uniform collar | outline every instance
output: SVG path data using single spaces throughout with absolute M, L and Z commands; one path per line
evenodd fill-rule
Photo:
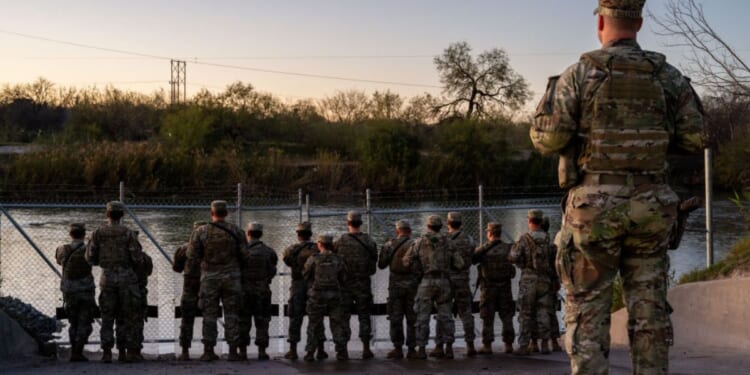
M 635 39 L 615 39 L 608 42 L 602 46 L 602 50 L 603 49 L 614 47 L 634 47 L 640 49 L 640 46 Z

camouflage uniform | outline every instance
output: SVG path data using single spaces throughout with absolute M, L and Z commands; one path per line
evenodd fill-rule
M 433 305 L 436 305 L 438 324 L 443 325 L 443 341 L 447 344 L 453 344 L 455 329 L 451 308 L 451 301 L 452 297 L 449 274 L 451 268 L 464 268 L 463 258 L 457 253 L 452 251 L 445 235 L 430 230 L 414 241 L 408 252 L 404 255 L 403 262 L 405 267 L 410 267 L 414 264 L 423 271 L 414 306 L 417 317 L 416 330 L 416 343 L 422 350 L 427 343 L 429 336 L 429 321 Z M 429 225 L 439 225 L 443 222 L 439 217 L 431 216 L 428 220 Z
M 376 266 L 378 255 L 377 246 L 367 233 L 345 233 L 334 242 L 335 251 L 343 260 L 347 269 L 345 286 L 343 290 L 344 303 L 348 306 L 354 304 L 359 322 L 359 338 L 364 342 L 369 342 L 372 337 L 371 332 L 371 312 L 373 301 L 370 276 L 376 272 Z M 347 337 L 351 337 L 351 327 L 347 324 Z M 344 312 L 350 315 L 351 307 Z
M 509 260 L 522 269 L 519 284 L 518 300 L 519 308 L 519 337 L 518 341 L 521 348 L 527 349 L 536 324 L 537 337 L 543 340 L 550 340 L 550 310 L 554 308 L 551 296 L 552 280 L 549 275 L 553 266 L 553 261 L 549 236 L 541 229 L 532 231 L 522 236 L 513 247 L 509 256 Z M 538 215 L 541 220 L 541 211 L 533 210 L 529 216 Z
M 467 343 L 473 344 L 475 337 L 475 333 L 474 316 L 472 311 L 473 295 L 470 284 L 470 269 L 472 262 L 472 254 L 476 246 L 473 237 L 464 231 L 459 229 L 453 232 L 449 232 L 447 236 L 452 248 L 464 259 L 464 267 L 461 269 L 451 269 L 450 274 L 451 285 L 453 293 L 454 302 L 454 306 L 458 316 L 461 319 L 464 332 L 464 338 Z M 442 336 L 442 327 L 438 325 L 436 328 L 436 343 L 439 345 L 443 343 Z M 454 216 L 460 223 L 460 216 L 452 212 L 448 216 L 448 221 L 453 221 Z
M 570 163 L 580 174 L 569 186 L 561 232 L 558 236 L 557 270 L 566 291 L 566 349 L 571 356 L 572 373 L 606 373 L 608 369 L 609 332 L 613 282 L 618 271 L 622 278 L 629 318 L 631 357 L 635 373 L 666 373 L 668 368 L 668 347 L 671 342 L 667 286 L 664 275 L 668 271 L 667 250 L 668 235 L 677 215 L 678 197 L 664 181 L 667 150 L 697 153 L 702 147 L 703 117 L 699 101 L 688 80 L 660 54 L 641 50 L 636 40 L 605 41 L 602 49 L 585 54 L 580 61 L 552 80 L 538 110 L 530 135 L 535 146 L 540 152 L 570 155 L 570 150 L 576 151 Z M 631 17 L 640 15 L 644 0 L 600 0 L 599 13 L 614 17 Z
M 262 348 L 269 347 L 269 324 L 271 320 L 271 293 L 270 284 L 277 271 L 276 267 L 278 260 L 275 250 L 269 247 L 259 240 L 250 240 L 247 246 L 248 255 L 243 274 L 244 306 L 240 320 L 240 324 L 242 340 L 240 346 L 248 346 L 250 342 L 250 333 L 253 318 L 255 320 L 256 330 L 255 345 Z
M 111 222 L 110 224 L 100 227 L 92 233 L 91 239 L 87 246 L 86 259 L 90 264 L 101 266 L 102 270 L 99 284 L 101 289 L 99 300 L 102 321 L 101 326 L 101 347 L 106 350 L 110 350 L 115 346 L 114 324 L 118 320 L 117 335 L 124 348 L 136 350 L 140 348 L 138 329 L 139 321 L 143 321 L 142 297 L 136 272 L 134 266 L 143 262 L 142 247 L 138 241 L 136 233 L 118 222 Z M 118 202 L 109 202 L 108 211 L 124 211 L 124 206 Z
M 342 258 L 337 254 L 328 250 L 309 256 L 304 266 L 303 274 L 305 279 L 309 282 L 310 288 L 308 292 L 307 309 L 308 319 L 306 352 L 313 352 L 324 338 L 318 336 L 324 330 L 323 321 L 326 310 L 329 316 L 331 333 L 337 353 L 345 353 L 350 333 L 347 329 L 348 325 L 346 307 L 342 299 L 343 284 L 346 279 L 346 266 Z M 320 236 L 319 241 L 325 243 L 332 244 L 332 236 Z
M 241 338 L 239 320 L 239 316 L 242 305 L 241 265 L 245 262 L 247 253 L 245 249 L 247 243 L 244 232 L 233 224 L 221 220 L 213 222 L 198 228 L 193 232 L 187 252 L 188 262 L 200 262 L 202 270 L 198 304 L 203 313 L 203 334 L 202 341 L 205 347 L 211 348 L 215 346 L 218 334 L 217 329 L 217 322 L 220 311 L 219 300 L 224 307 L 225 337 L 228 344 L 238 348 Z M 225 201 L 222 206 L 227 207 Z
M 141 294 L 140 305 L 140 309 L 142 312 L 142 319 L 139 319 L 136 325 L 136 331 L 138 344 L 138 348 L 142 348 L 144 340 L 144 324 L 147 317 L 148 301 L 147 297 L 148 293 L 148 277 L 153 273 L 153 261 L 151 257 L 144 252 L 143 255 L 144 260 L 142 264 L 138 265 L 134 268 L 138 277 L 139 290 Z M 124 347 L 120 339 L 120 335 L 118 335 L 118 348 Z M 121 326 L 118 319 L 117 326 Z
M 505 344 L 512 345 L 515 338 L 513 319 L 515 312 L 515 305 L 513 299 L 511 282 L 516 273 L 515 268 L 507 259 L 512 245 L 504 243 L 499 240 L 492 240 L 475 249 L 473 263 L 479 265 L 479 273 L 481 289 L 480 304 L 480 316 L 483 322 L 482 339 L 485 346 L 489 347 L 494 340 L 494 317 L 497 312 L 503 324 L 502 337 Z
M 380 253 L 378 264 L 379 269 L 389 268 L 389 278 L 387 308 L 388 319 L 390 323 L 390 338 L 394 346 L 400 348 L 406 343 L 407 347 L 412 348 L 416 345 L 415 338 L 415 332 L 416 315 L 414 309 L 414 302 L 420 279 L 417 269 L 404 267 L 402 262 L 404 254 L 409 250 L 413 241 L 409 236 L 401 236 L 395 239 L 389 239 L 384 245 Z M 406 318 L 406 342 L 404 338 L 404 328 L 403 323 Z
M 92 330 L 93 315 L 96 311 L 95 294 L 95 286 L 90 266 L 85 260 L 85 245 L 83 239 L 75 239 L 69 244 L 61 246 L 56 249 L 56 262 L 63 267 L 63 273 L 60 288 L 63 293 L 64 308 L 69 322 L 69 339 L 72 347 L 80 346 L 82 348 L 87 342 Z M 70 228 L 85 228 L 80 224 L 73 224 Z
M 181 311 L 181 317 L 179 341 L 179 345 L 183 348 L 190 348 L 193 338 L 193 331 L 195 319 L 200 313 L 198 306 L 198 300 L 200 285 L 200 262 L 193 260 L 188 260 L 187 255 L 187 251 L 189 243 L 179 247 L 175 253 L 173 267 L 174 272 L 183 272 L 183 287 L 180 301 Z

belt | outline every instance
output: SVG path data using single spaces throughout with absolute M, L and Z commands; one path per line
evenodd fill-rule
M 630 185 L 634 186 L 652 184 L 661 184 L 665 183 L 665 179 L 662 174 L 656 175 L 613 174 L 588 173 L 583 176 L 582 185 L 624 185 L 622 186 Z

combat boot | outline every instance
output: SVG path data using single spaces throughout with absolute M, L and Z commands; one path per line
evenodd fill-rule
M 452 347 L 452 343 L 447 343 L 445 346 L 445 358 L 448 359 L 453 359 L 454 357 L 453 349 Z
M 336 352 L 336 359 L 340 361 L 346 361 L 349 359 L 348 352 L 345 350 L 341 350 Z
M 290 343 L 290 348 L 289 350 L 284 356 L 285 359 L 295 360 L 298 359 L 297 348 L 297 343 Z
M 144 358 L 141 353 L 141 349 L 130 349 L 126 350 L 127 354 L 126 358 L 128 363 L 129 362 L 139 362 L 144 360 Z
M 220 358 L 215 354 L 213 346 L 204 346 L 204 352 L 200 359 L 202 361 L 208 362 L 217 360 Z
M 239 349 L 239 357 L 241 361 L 247 360 L 247 346 L 241 346 L 237 349 Z M 259 349 L 259 355 L 260 353 L 260 347 Z
M 303 360 L 309 362 L 313 362 L 315 359 L 315 351 L 307 351 L 303 358 Z
M 395 346 L 392 350 L 387 353 L 386 358 L 391 359 L 402 359 L 404 355 L 403 351 L 401 346 Z
M 549 340 L 545 339 L 543 339 L 542 338 L 541 343 L 540 353 L 546 355 L 551 353 L 549 347 Z
M 473 341 L 469 341 L 465 344 L 467 344 L 467 351 L 466 355 L 469 357 L 473 357 L 476 356 L 477 352 L 474 346 L 474 342 Z
M 319 343 L 317 348 L 316 359 L 321 360 L 327 359 L 328 358 L 328 354 L 326 353 L 324 343 Z
M 370 348 L 370 341 L 368 340 L 362 342 L 363 346 L 363 350 L 362 357 L 363 360 L 371 359 L 375 356 L 374 355 Z
M 258 360 L 261 361 L 269 360 L 270 358 L 266 351 L 266 347 L 262 346 L 259 346 L 258 349 Z M 242 351 L 241 354 L 242 356 Z M 245 354 L 246 356 L 246 351 Z
M 481 355 L 489 355 L 493 353 L 492 348 L 492 343 L 490 342 L 483 342 L 483 344 L 482 348 L 479 349 L 477 353 Z
M 127 362 L 127 353 L 126 349 L 122 348 L 118 348 L 118 362 L 124 363 Z
M 182 349 L 181 353 L 177 359 L 180 361 L 189 361 L 190 359 L 189 347 L 182 347 Z
M 71 351 L 70 362 L 86 362 L 89 360 L 83 354 L 83 345 L 79 345 L 77 344 L 71 347 Z
M 531 353 L 539 353 L 540 351 L 539 347 L 538 342 L 537 340 L 531 340 L 528 348 Z
M 241 359 L 240 355 L 238 353 L 238 348 L 239 347 L 230 345 L 228 354 L 227 359 L 229 361 L 240 361 Z
M 407 352 L 406 358 L 409 359 L 417 359 L 417 352 L 413 346 L 409 346 Z
M 110 349 L 103 349 L 103 353 L 101 361 L 104 363 L 111 363 L 112 361 L 112 350 Z
M 444 358 L 445 354 L 443 349 L 443 345 L 442 344 L 438 344 L 429 354 L 429 357 L 438 358 Z
M 424 360 L 427 359 L 426 349 L 425 346 L 419 346 L 418 352 L 416 354 L 414 358 L 416 359 L 420 359 Z
M 512 354 L 514 351 L 512 342 L 510 343 L 505 343 L 505 347 L 504 352 L 506 354 Z
M 552 351 L 557 352 L 562 352 L 563 350 L 560 345 L 558 341 L 558 339 L 552 339 L 551 341 L 552 347 Z
M 530 355 L 529 347 L 528 345 L 524 346 L 523 345 L 513 352 L 514 355 L 521 356 L 526 356 Z

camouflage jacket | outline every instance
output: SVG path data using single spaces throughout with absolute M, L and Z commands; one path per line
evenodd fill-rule
M 513 246 L 508 259 L 514 264 L 522 270 L 521 277 L 540 277 L 551 280 L 554 278 L 554 258 L 553 245 L 550 240 L 548 233 L 541 230 L 534 230 L 523 235 L 519 239 Z
M 257 291 L 270 291 L 269 285 L 276 274 L 278 259 L 275 250 L 269 247 L 259 240 L 250 240 L 247 246 L 247 258 L 243 268 L 243 289 L 250 292 Z
M 421 236 L 413 242 L 408 252 L 404 255 L 403 262 L 406 267 L 416 266 L 420 270 L 422 276 L 427 275 L 444 277 L 448 277 L 452 269 L 461 269 L 465 267 L 463 257 L 456 252 L 452 251 L 450 243 L 444 234 L 430 231 Z
M 63 271 L 63 276 L 61 279 L 60 288 L 62 292 L 67 293 L 94 290 L 95 288 L 94 280 L 88 264 L 81 264 L 75 265 L 70 262 L 86 262 L 83 256 L 70 257 L 74 253 L 79 256 L 83 251 L 85 254 L 85 245 L 83 240 L 73 240 L 70 244 L 61 246 L 56 249 L 55 257 L 58 264 L 64 267 L 72 267 L 76 266 L 88 269 L 88 274 L 84 277 L 73 280 L 66 277 L 65 268 Z
M 201 278 L 212 277 L 220 277 L 228 274 L 239 275 L 241 269 L 240 265 L 245 263 L 247 258 L 247 253 L 246 249 L 247 241 L 246 237 L 243 231 L 235 225 L 231 223 L 223 221 L 219 221 L 202 226 L 193 231 L 187 251 L 188 262 L 194 261 L 200 262 L 202 271 Z M 209 259 L 212 255 L 206 255 L 206 248 L 210 241 L 216 240 L 220 245 L 215 254 L 216 259 Z M 209 238 L 210 233 L 215 238 Z
M 293 280 L 304 280 L 303 275 L 304 266 L 308 258 L 313 255 L 319 252 L 315 243 L 310 241 L 304 241 L 304 240 L 289 246 L 283 251 L 282 256 L 283 261 L 291 270 Z
M 458 231 L 448 233 L 447 237 L 451 245 L 452 250 L 458 253 L 463 259 L 464 266 L 460 269 L 451 269 L 451 279 L 456 280 L 468 280 L 470 269 L 472 262 L 472 256 L 476 245 L 472 236 L 462 230 L 456 230 Z
M 124 251 L 127 259 L 124 260 L 127 264 L 110 267 L 103 265 L 99 283 L 100 287 L 124 285 L 138 284 L 138 277 L 133 267 L 144 262 L 142 247 L 138 240 L 137 232 L 130 230 L 126 228 L 126 234 L 116 246 L 118 250 Z M 103 243 L 102 238 L 108 237 L 111 232 L 123 231 L 123 227 L 121 223 L 110 223 L 95 230 L 92 234 L 86 250 L 86 260 L 93 265 L 100 265 L 100 260 L 111 257 L 106 254 L 101 254 L 104 249 L 100 248 Z
M 377 245 L 367 233 L 358 232 L 360 233 L 346 233 L 340 236 L 334 243 L 335 251 L 343 260 L 347 270 L 347 280 L 352 281 L 367 279 L 376 272 L 376 265 L 378 257 Z
M 380 253 L 377 266 L 381 269 L 389 268 L 389 288 L 415 288 L 419 282 L 419 271 L 414 264 L 409 267 L 403 266 L 403 255 L 408 252 L 414 240 L 406 236 L 393 239 L 389 239 L 383 246 Z

